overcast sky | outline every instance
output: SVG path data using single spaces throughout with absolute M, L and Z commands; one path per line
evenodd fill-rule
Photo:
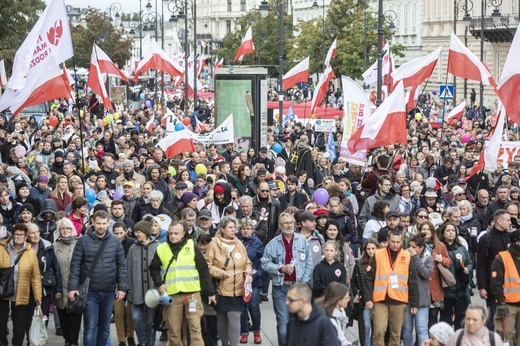
M 65 0 L 66 5 L 71 5 L 75 7 L 86 7 L 88 6 L 97 8 L 101 10 L 107 9 L 112 3 L 117 2 L 123 6 L 123 12 L 139 12 L 139 0 L 120 0 L 116 1 L 98 0 L 87 0 L 89 1 L 81 0 Z M 143 9 L 146 4 L 148 0 L 142 0 Z M 47 4 L 50 0 L 44 0 Z M 152 6 L 154 3 L 152 1 Z

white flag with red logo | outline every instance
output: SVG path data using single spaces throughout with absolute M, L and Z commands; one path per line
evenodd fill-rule
M 303 60 L 286 73 L 283 77 L 283 83 L 282 81 L 283 89 L 285 90 L 289 89 L 295 86 L 299 82 L 308 82 L 309 70 L 309 61 L 310 57 L 309 56 Z
M 407 144 L 406 104 L 404 87 L 401 81 L 396 87 L 393 93 L 385 99 L 375 112 L 368 117 L 363 117 L 364 123 L 350 138 L 348 142 L 348 149 L 352 154 L 360 150 L 374 148 L 399 143 Z
M 384 79 L 387 75 L 392 73 L 395 69 L 394 59 L 391 54 L 391 50 L 389 42 L 386 42 L 383 48 L 382 53 L 383 57 L 382 58 L 382 76 Z M 369 85 L 377 82 L 378 59 L 376 60 L 373 65 L 368 68 L 362 75 L 364 84 Z M 386 85 L 387 83 L 383 83 Z
M 148 70 L 155 70 L 167 73 L 173 78 L 177 76 L 183 76 L 185 70 L 170 58 L 166 54 L 157 43 L 155 40 L 151 40 L 151 47 L 143 58 L 139 63 L 136 69 L 134 77 L 134 82 L 138 82 L 138 76 Z
M 0 86 L 7 86 L 8 81 L 7 80 L 5 66 L 4 60 L 0 60 Z
M 112 104 L 105 87 L 103 74 L 101 72 L 96 52 L 95 45 L 94 45 L 92 50 L 89 74 L 87 82 L 87 87 L 91 88 L 94 93 L 100 96 L 104 104 L 104 108 L 113 111 Z
M 442 46 L 433 52 L 425 56 L 410 61 L 402 65 L 391 74 L 395 85 L 402 80 L 405 88 L 413 86 L 418 86 L 430 77 L 442 51 Z
M 478 81 L 481 81 L 483 85 L 489 85 L 496 86 L 495 81 L 488 68 L 483 62 L 460 41 L 452 31 L 450 41 L 450 45 L 448 57 L 448 72 L 457 77 Z
M 15 90 L 22 89 L 28 83 L 35 83 L 52 68 L 57 66 L 73 56 L 73 48 L 67 11 L 64 0 L 51 0 L 15 55 L 11 77 L 8 83 L 8 87 Z
M 506 112 L 511 120 L 520 126 L 520 65 L 518 61 L 520 54 L 520 30 L 517 30 L 511 45 L 507 56 L 499 83 L 497 87 L 496 92 L 502 102 Z
M 331 45 L 331 46 L 329 49 L 324 62 L 325 67 L 329 66 L 330 64 L 330 59 L 332 58 L 336 58 L 337 52 L 336 48 L 337 44 L 337 39 L 335 39 Z
M 168 135 L 159 141 L 158 146 L 164 151 L 166 158 L 170 159 L 175 156 L 184 152 L 194 152 L 195 150 L 194 144 L 186 128 L 184 129 L 173 133 Z
M 310 114 L 314 114 L 315 110 L 320 103 L 324 100 L 330 82 L 335 76 L 332 69 L 330 64 L 325 70 L 320 79 L 318 84 L 315 89 L 312 100 L 311 105 Z
M 466 111 L 467 102 L 464 100 L 458 105 L 452 109 L 446 118 L 446 121 L 450 121 L 453 119 L 455 119 L 460 120 Z
M 252 26 L 250 26 L 246 32 L 245 36 L 243 38 L 240 46 L 234 59 L 234 61 L 242 61 L 243 56 L 247 54 L 250 54 L 254 52 L 254 45 L 252 35 Z
M 72 94 L 71 95 L 73 81 L 65 67 L 61 69 L 56 66 L 51 69 L 44 77 L 39 80 L 33 88 L 26 87 L 16 94 L 10 89 L 5 90 L 8 97 L 12 95 L 10 109 L 14 116 L 23 109 L 30 106 L 61 98 L 74 98 Z
M 101 73 L 105 73 L 109 75 L 118 77 L 128 83 L 128 79 L 126 76 L 108 56 L 103 50 L 94 43 L 94 48 L 96 51 L 96 56 L 98 61 L 98 65 Z

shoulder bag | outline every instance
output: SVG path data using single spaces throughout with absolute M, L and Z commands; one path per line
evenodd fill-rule
M 0 298 L 7 298 L 15 296 L 15 286 L 14 273 L 15 267 L 19 261 L 25 250 L 22 250 L 19 254 L 17 258 L 14 263 L 14 265 L 7 268 L 0 268 Z
M 103 252 L 109 240 L 108 240 L 103 241 L 98 250 L 95 257 L 89 270 L 86 278 L 82 285 L 81 284 L 78 290 L 80 292 L 74 297 L 74 301 L 69 301 L 67 305 L 67 312 L 70 314 L 81 314 L 85 308 L 86 304 L 87 297 L 89 289 L 90 279 L 93 273 L 93 271 Z
M 444 267 L 443 265 L 439 263 L 438 266 L 437 265 L 440 274 L 442 286 L 444 288 L 452 286 L 456 284 L 456 280 L 453 274 L 451 273 L 449 269 Z

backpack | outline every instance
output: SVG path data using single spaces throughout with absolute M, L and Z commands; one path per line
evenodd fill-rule
M 490 346 L 495 346 L 495 336 L 493 331 L 489 331 Z M 456 345 L 455 343 L 456 346 L 462 345 L 461 344 L 464 334 L 464 329 L 459 335 L 456 341 Z

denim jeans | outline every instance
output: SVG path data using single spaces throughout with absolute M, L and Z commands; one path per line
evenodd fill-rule
M 249 333 L 247 322 L 248 322 L 248 311 L 251 317 L 252 329 L 253 332 L 260 332 L 261 319 L 260 302 L 261 287 L 253 287 L 252 297 L 249 303 L 244 303 L 243 306 L 241 316 L 241 335 Z
M 286 343 L 287 325 L 289 321 L 289 312 L 286 303 L 287 292 L 290 287 L 289 285 L 275 286 L 273 284 L 272 292 L 273 306 L 276 317 L 277 323 L 278 346 L 285 346 Z
M 268 295 L 268 291 L 270 280 L 270 276 L 268 272 L 264 271 L 262 274 L 261 278 L 262 284 L 261 293 L 262 295 L 266 296 Z
M 373 342 L 372 333 L 372 320 L 371 315 L 372 311 L 369 309 L 364 308 L 363 313 L 364 330 L 365 340 L 365 345 L 363 346 L 372 346 Z
M 148 308 L 145 304 L 137 305 L 133 305 L 132 303 L 131 308 L 133 324 L 138 339 L 138 343 L 144 345 L 149 346 L 153 346 L 155 342 L 155 331 L 153 328 L 153 322 L 155 314 L 155 309 Z
M 89 292 L 87 297 L 86 306 L 84 312 L 84 321 L 83 344 L 86 345 L 107 345 L 107 340 L 109 340 L 110 332 L 110 325 L 115 292 L 113 291 L 103 291 L 101 292 Z
M 423 341 L 427 340 L 429 338 L 428 327 L 429 307 L 419 307 L 417 313 L 413 316 L 410 311 L 409 305 L 406 311 L 402 334 L 402 338 L 405 346 L 414 346 L 413 335 L 413 330 L 415 325 L 415 329 L 417 337 L 417 344 L 421 345 Z

